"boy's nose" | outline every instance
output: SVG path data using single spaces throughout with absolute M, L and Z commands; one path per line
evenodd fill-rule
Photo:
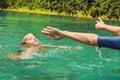
M 36 41 L 37 41 L 37 39 L 33 39 Z

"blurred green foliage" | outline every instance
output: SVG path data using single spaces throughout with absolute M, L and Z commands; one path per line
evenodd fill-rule
M 54 11 L 58 13 L 59 14 L 63 12 L 67 14 L 65 15 L 77 16 L 78 13 L 82 13 L 82 14 L 87 16 L 88 15 L 93 16 L 91 17 L 95 18 L 99 16 L 104 16 L 108 18 L 109 19 L 114 19 L 119 20 L 120 18 L 120 0 L 0 0 L 0 8 L 3 9 L 9 8 L 10 9 L 15 9 L 19 8 L 26 7 L 31 10 L 37 9 L 46 10 L 50 10 L 51 12 Z

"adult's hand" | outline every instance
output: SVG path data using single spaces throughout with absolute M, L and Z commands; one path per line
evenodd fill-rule
M 45 28 L 41 31 L 42 33 L 43 34 L 47 36 L 52 39 L 58 40 L 63 38 L 64 37 L 63 34 L 65 32 L 56 28 L 50 27 L 49 26 Z
M 101 30 L 99 29 L 104 29 L 105 24 L 101 18 L 99 17 L 97 21 L 95 22 L 97 22 L 96 25 L 96 29 Z

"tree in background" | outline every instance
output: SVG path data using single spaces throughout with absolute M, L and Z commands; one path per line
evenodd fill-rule
M 0 0 L 0 8 L 3 9 L 8 7 L 7 2 L 6 0 Z
M 59 14 L 64 13 L 62 12 L 66 13 L 66 15 L 76 16 L 80 13 L 87 16 L 88 14 L 94 18 L 98 17 L 99 16 L 104 16 L 108 18 L 109 19 L 114 19 L 119 20 L 120 18 L 120 1 L 118 0 L 0 0 L 0 8 L 3 9 L 9 8 L 10 9 L 15 9 L 19 8 L 26 7 L 31 10 L 39 9 L 44 10 L 50 10 L 52 12 L 54 11 L 58 13 Z
M 120 8 L 119 4 L 120 6 L 120 1 L 118 0 L 95 0 L 92 5 L 89 11 L 90 15 L 94 18 L 100 16 L 105 16 L 110 19 L 114 18 L 115 19 L 119 20 L 120 16 Z

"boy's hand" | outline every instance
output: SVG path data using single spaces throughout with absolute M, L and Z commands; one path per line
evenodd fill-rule
M 95 22 L 97 22 L 96 25 L 96 29 L 98 29 L 99 30 L 104 28 L 105 24 L 101 18 L 100 17 L 97 19 L 100 19 Z
M 63 31 L 60 30 L 56 28 L 50 27 L 46 27 L 48 28 L 44 28 L 41 32 L 43 32 L 41 33 L 47 36 L 52 39 L 59 40 L 57 39 L 61 39 L 65 36 L 63 36 Z

